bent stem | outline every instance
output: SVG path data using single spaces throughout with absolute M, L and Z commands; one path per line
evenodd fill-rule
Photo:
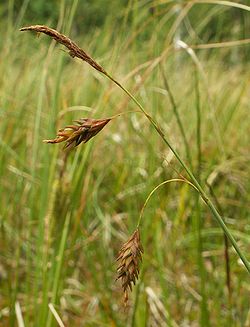
M 178 161 L 187 173 L 191 179 L 193 184 L 198 190 L 201 197 L 209 208 L 215 219 L 227 236 L 235 250 L 241 259 L 248 272 L 250 273 L 250 264 L 245 256 L 240 249 L 236 241 L 224 222 L 221 216 L 212 202 L 208 197 L 200 184 L 189 168 L 181 158 L 176 150 L 172 146 L 167 139 L 160 127 L 154 119 L 148 114 L 144 108 L 132 94 L 121 84 L 105 71 L 104 75 L 105 75 L 120 88 L 129 96 L 144 114 L 164 142 L 171 150 Z
M 193 184 L 198 190 L 200 195 L 209 208 L 214 217 L 227 236 L 230 241 L 241 259 L 244 265 L 250 274 L 250 264 L 238 246 L 236 241 L 227 227 L 224 222 L 221 216 L 212 202 L 207 196 L 201 185 L 192 172 L 169 142 L 157 122 L 148 114 L 144 108 L 132 94 L 120 83 L 110 75 L 106 71 L 106 70 L 95 61 L 83 50 L 75 43 L 67 37 L 57 31 L 42 25 L 35 25 L 33 26 L 25 27 L 20 29 L 20 31 L 34 31 L 43 33 L 48 35 L 53 38 L 59 43 L 64 45 L 69 50 L 69 54 L 72 58 L 76 57 L 86 62 L 95 69 L 107 77 L 126 93 L 134 102 L 138 107 L 144 114 L 159 135 L 172 152 L 186 172 L 191 179 Z M 151 67 L 152 68 L 159 64 L 164 58 L 168 52 L 170 48 L 166 48 L 163 52 L 160 57 L 156 59 Z
M 137 225 L 137 228 L 139 228 L 141 224 L 142 216 L 143 218 L 144 211 L 149 201 L 152 196 L 161 186 L 171 183 L 176 182 L 180 182 L 185 183 L 191 186 L 198 192 L 199 192 L 198 190 L 192 183 L 185 179 L 172 179 L 164 181 L 155 187 L 150 193 L 145 201 L 143 206 L 141 210 Z

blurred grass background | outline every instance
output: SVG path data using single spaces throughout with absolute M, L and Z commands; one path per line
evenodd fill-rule
M 125 94 L 88 65 L 70 57 L 57 45 L 46 36 L 35 37 L 30 33 L 19 33 L 19 27 L 34 24 L 46 24 L 68 35 L 128 88 L 161 124 L 170 141 L 208 189 L 242 250 L 249 257 L 250 244 L 249 195 L 250 188 L 249 147 L 250 74 L 249 69 L 250 8 L 246 2 L 209 1 L 107 1 L 103 0 L 87 1 L 70 0 L 50 1 L 9 0 L 0 3 L 0 49 L 1 53 L 0 72 L 0 176 L 0 326 L 59 326 L 49 307 L 50 302 L 66 326 L 250 326 L 249 276 L 234 251 L 229 247 L 230 286 L 226 275 L 225 246 L 223 233 L 192 189 L 182 183 L 163 186 L 151 198 L 143 217 L 142 241 L 144 246 L 143 269 L 139 283 L 131 295 L 129 311 L 123 309 L 121 285 L 116 281 L 116 256 L 122 244 L 134 230 L 141 209 L 148 195 L 156 185 L 183 172 L 174 158 L 142 115 L 136 112 L 123 115 L 114 120 L 99 134 L 86 145 L 81 145 L 69 154 L 64 153 L 61 145 L 47 145 L 42 143 L 43 139 L 54 137 L 58 129 L 81 117 L 102 118 L 122 112 L 137 110 Z M 186 146 L 176 118 L 176 109 L 184 127 Z M 169 45 L 170 50 L 158 66 L 155 61 Z M 180 47 L 180 40 L 194 47 L 191 52 Z M 211 46 L 199 50 L 199 45 L 217 43 L 218 49 Z M 166 87 L 170 89 L 175 103 L 174 107 Z

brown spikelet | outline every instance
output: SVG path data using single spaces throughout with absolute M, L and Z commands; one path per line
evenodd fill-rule
M 140 269 L 140 262 L 142 261 L 142 257 L 143 249 L 140 240 L 140 236 L 139 229 L 136 229 L 135 231 L 125 244 L 124 243 L 118 254 L 117 261 L 119 261 L 119 265 L 117 269 L 118 276 L 116 280 L 121 279 L 124 296 L 124 303 L 127 307 L 128 299 L 128 293 L 129 289 L 132 290 L 132 285 L 135 284 L 138 278 Z
M 60 143 L 66 141 L 65 148 L 70 148 L 78 146 L 82 142 L 86 143 L 88 141 L 103 129 L 103 128 L 112 118 L 104 119 L 98 119 L 85 118 L 74 121 L 79 125 L 69 125 L 64 128 L 59 130 L 55 139 L 47 140 L 42 141 L 48 143 L 53 143 L 51 144 Z
M 24 27 L 19 30 L 22 31 L 34 31 L 38 33 L 43 33 L 51 37 L 57 41 L 55 42 L 57 42 L 63 45 L 69 49 L 69 54 L 72 58 L 77 57 L 84 61 L 85 61 L 94 68 L 100 72 L 104 74 L 107 74 L 105 70 L 95 61 L 82 49 L 68 37 L 62 34 L 55 30 L 44 25 L 31 25 L 33 26 Z

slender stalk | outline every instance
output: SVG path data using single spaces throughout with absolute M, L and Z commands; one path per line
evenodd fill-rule
M 174 114 L 176 118 L 178 126 L 179 126 L 180 132 L 182 136 L 185 148 L 186 154 L 187 159 L 190 164 L 191 168 L 192 166 L 192 161 L 189 149 L 189 147 L 185 131 L 180 116 L 177 105 L 175 101 L 174 97 L 172 93 L 164 71 L 163 67 L 161 67 L 161 71 L 165 88 L 168 94 L 171 105 L 173 109 Z
M 142 216 L 143 218 L 144 211 L 150 199 L 155 192 L 162 186 L 170 183 L 177 182 L 185 183 L 191 186 L 198 192 L 199 192 L 198 190 L 192 183 L 185 179 L 172 179 L 164 181 L 155 187 L 150 193 L 146 199 L 142 208 L 140 214 L 137 224 L 137 228 L 139 228 L 141 224 Z
M 230 309 L 231 309 L 231 296 L 232 292 L 231 283 L 230 261 L 229 251 L 228 246 L 228 239 L 225 233 L 224 234 L 224 249 L 225 265 L 226 277 L 226 281 L 228 293 L 228 301 Z M 217 207 L 221 213 L 223 212 L 222 208 L 215 194 L 215 193 L 210 184 L 208 185 L 210 193 L 215 202 Z
M 208 309 L 206 291 L 206 273 L 203 259 L 202 255 L 203 251 L 203 245 L 202 232 L 203 224 L 201 216 L 201 208 L 199 200 L 199 195 L 197 195 L 195 203 L 196 209 L 195 222 L 195 226 L 197 234 L 197 263 L 199 268 L 200 280 L 200 291 L 202 296 L 202 300 L 200 304 L 201 315 L 200 320 L 201 326 L 210 326 Z M 196 109 L 197 122 L 196 123 L 196 135 L 197 157 L 198 166 L 197 169 L 197 179 L 200 184 L 201 168 L 202 157 L 201 146 L 201 121 L 200 102 L 199 83 L 199 79 L 198 72 L 196 66 L 194 66 L 195 87 Z
M 25 31 L 32 30 L 37 32 L 46 34 L 55 39 L 58 43 L 62 44 L 69 49 L 69 55 L 72 57 L 76 57 L 88 63 L 93 68 L 101 73 L 107 77 L 126 93 L 134 102 L 144 114 L 149 121 L 162 139 L 172 152 L 186 172 L 191 179 L 194 185 L 198 190 L 202 198 L 209 208 L 214 217 L 227 236 L 230 241 L 241 259 L 244 265 L 250 274 L 250 264 L 245 256 L 241 251 L 236 241 L 231 233 L 225 224 L 221 216 L 217 210 L 213 203 L 208 197 L 197 179 L 194 175 L 191 170 L 181 158 L 178 153 L 169 142 L 164 133 L 156 121 L 148 114 L 144 108 L 132 94 L 120 83 L 104 70 L 104 68 L 91 58 L 85 51 L 78 47 L 78 45 L 64 35 L 46 26 L 38 25 L 26 27 L 20 29 L 20 31 Z M 152 67 L 154 67 L 160 63 L 164 58 L 169 50 L 168 46 L 157 59 L 153 61 Z
M 121 84 L 106 72 L 102 74 L 104 74 L 120 88 L 129 96 L 145 115 L 150 122 L 153 126 L 164 142 L 170 149 L 173 153 L 181 165 L 187 173 L 191 179 L 194 185 L 198 190 L 202 198 L 206 204 L 209 208 L 215 219 L 223 230 L 232 244 L 237 253 L 241 259 L 244 265 L 250 274 L 250 264 L 245 256 L 240 249 L 236 241 L 231 233 L 225 224 L 221 216 L 212 202 L 208 197 L 200 184 L 189 168 L 181 158 L 176 150 L 174 149 L 165 136 L 163 132 L 155 120 L 148 114 L 144 108 L 132 94 Z
M 56 267 L 52 292 L 52 297 L 51 301 L 52 305 L 56 304 L 60 278 L 62 268 L 64 255 L 66 244 L 69 227 L 70 219 L 70 214 L 67 214 L 64 225 L 63 231 L 59 248 L 58 255 L 56 258 L 57 262 Z M 49 311 L 47 321 L 46 327 L 50 327 L 52 324 L 52 315 L 51 311 Z

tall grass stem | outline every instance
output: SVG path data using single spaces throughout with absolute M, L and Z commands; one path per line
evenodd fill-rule
M 70 221 L 70 213 L 68 213 L 66 217 L 63 229 L 61 240 L 59 247 L 58 254 L 55 259 L 56 261 L 56 267 L 52 292 L 52 297 L 51 302 L 54 306 L 57 300 L 57 296 L 59 287 L 60 278 L 63 262 L 64 255 L 66 244 L 69 227 Z M 52 313 L 53 312 L 49 311 L 47 321 L 46 327 L 51 327 L 52 323 Z
M 187 173 L 198 190 L 202 198 L 210 210 L 215 219 L 223 230 L 229 239 L 237 253 L 241 259 L 244 265 L 249 273 L 250 275 L 250 264 L 245 256 L 240 249 L 236 241 L 224 222 L 221 216 L 212 202 L 208 197 L 200 184 L 192 172 L 186 164 L 181 158 L 176 150 L 172 146 L 167 139 L 161 129 L 152 117 L 148 114 L 144 108 L 132 94 L 121 84 L 111 76 L 107 73 L 104 74 L 125 92 L 129 96 L 145 115 L 146 117 L 167 146 L 168 146 L 173 153 L 176 158 Z
M 181 118 L 179 113 L 178 108 L 171 90 L 165 74 L 164 71 L 163 67 L 161 67 L 161 71 L 165 88 L 168 94 L 171 105 L 175 116 L 177 121 L 177 123 L 181 133 L 185 148 L 186 154 L 187 159 L 190 164 L 191 168 L 192 166 L 192 161 L 189 149 L 189 147 L 186 135 L 183 124 L 182 123 Z
M 200 319 L 201 326 L 210 326 L 210 322 L 207 302 L 206 289 L 206 273 L 204 265 L 203 255 L 203 242 L 202 235 L 203 223 L 200 204 L 199 195 L 197 194 L 195 203 L 196 209 L 196 215 L 194 216 L 195 222 L 194 222 L 197 235 L 197 262 L 199 271 L 200 279 L 200 290 L 202 298 L 200 305 L 201 316 Z M 199 80 L 198 69 L 194 64 L 195 91 L 196 117 L 196 135 L 197 157 L 197 178 L 200 184 L 201 170 L 202 159 L 201 136 L 201 116 L 200 99 Z

